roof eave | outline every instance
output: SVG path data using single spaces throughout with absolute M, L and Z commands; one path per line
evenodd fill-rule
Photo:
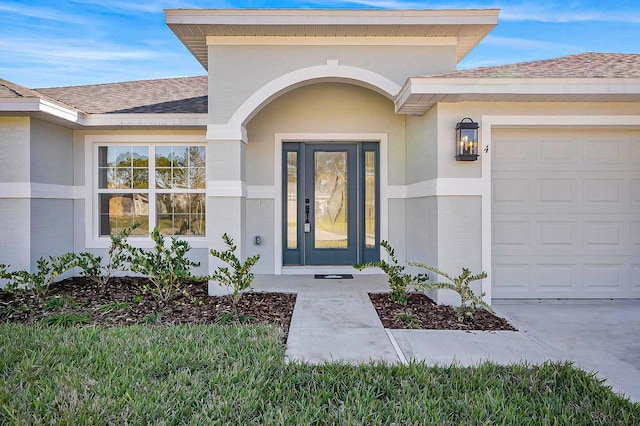
M 458 63 L 497 25 L 499 9 L 451 10 L 305 10 L 277 9 L 265 10 L 233 9 L 166 9 L 165 14 L 166 24 L 206 70 L 208 66 L 207 36 L 245 36 L 260 37 L 277 35 L 281 36 L 283 28 L 288 28 L 284 37 L 308 37 L 315 31 L 308 31 L 309 27 L 323 28 L 318 33 L 320 37 L 330 37 L 341 38 L 341 34 L 332 35 L 330 28 L 343 27 L 367 28 L 362 37 L 385 35 L 391 39 L 397 35 L 389 34 L 383 29 L 392 26 L 425 29 L 424 34 L 430 33 L 433 28 L 450 28 L 451 33 L 446 33 L 439 37 L 458 37 L 457 59 Z M 472 29 L 470 33 L 462 35 L 460 28 L 466 26 Z
M 426 112 L 439 102 L 460 102 L 469 101 L 492 102 L 640 102 L 640 78 L 578 78 L 572 79 L 548 78 L 442 78 L 417 77 L 408 79 L 395 100 L 395 111 L 401 114 L 420 115 Z

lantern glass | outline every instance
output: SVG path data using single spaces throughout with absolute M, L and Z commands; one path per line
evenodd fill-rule
M 456 159 L 459 161 L 472 161 L 477 160 L 479 152 L 478 151 L 478 123 L 473 122 L 470 118 L 466 118 L 456 125 Z M 469 122 L 463 121 L 465 120 L 469 120 Z

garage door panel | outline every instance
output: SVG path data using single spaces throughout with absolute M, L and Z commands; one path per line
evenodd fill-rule
M 498 298 L 548 297 L 553 298 L 640 297 L 640 131 L 549 129 L 510 129 L 504 132 L 498 129 L 493 135 L 499 149 L 492 157 L 492 296 Z M 531 149 L 517 146 L 527 140 Z
M 632 212 L 640 212 L 640 179 L 631 179 L 629 186 L 629 200 L 630 208 Z
M 548 221 L 537 221 L 537 233 L 539 249 L 537 253 L 543 253 L 551 251 L 556 252 L 567 252 L 574 253 L 579 249 L 578 232 L 578 224 L 574 221 L 563 221 L 552 220 Z
M 577 192 L 578 183 L 576 179 L 557 178 L 555 179 L 540 179 L 536 180 L 539 195 L 537 198 L 542 209 L 545 209 L 559 203 L 562 204 L 561 208 L 574 208 L 578 205 Z
M 632 264 L 630 268 L 630 278 L 631 291 L 637 293 L 635 294 L 640 294 L 640 264 Z

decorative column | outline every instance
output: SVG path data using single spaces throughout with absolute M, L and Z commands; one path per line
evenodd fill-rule
M 246 181 L 245 165 L 246 147 L 246 130 L 242 127 L 237 131 L 230 131 L 222 126 L 210 125 L 207 132 L 207 173 L 208 177 L 207 192 L 207 223 L 208 247 L 220 250 L 227 249 L 221 237 L 225 232 L 233 239 L 237 249 L 236 255 L 240 258 L 244 258 L 245 252 Z M 209 295 L 216 295 L 229 294 L 228 290 L 219 286 L 214 282 L 209 282 Z M 224 263 L 209 255 L 209 275 Z

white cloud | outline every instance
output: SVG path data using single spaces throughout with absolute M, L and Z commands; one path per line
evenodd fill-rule
M 19 15 L 24 17 L 55 21 L 72 24 L 88 24 L 90 21 L 85 18 L 76 15 L 61 13 L 55 10 L 47 8 L 28 6 L 21 4 L 0 4 L 0 11 L 10 14 Z

